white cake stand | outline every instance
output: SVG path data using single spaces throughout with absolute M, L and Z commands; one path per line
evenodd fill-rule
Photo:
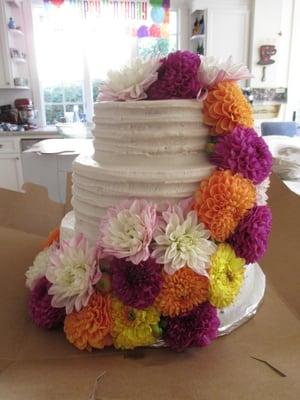
M 255 315 L 263 299 L 265 291 L 265 276 L 259 265 L 256 263 L 254 264 L 248 264 L 246 267 L 245 277 L 243 285 L 234 303 L 230 306 L 222 310 L 218 310 L 218 316 L 220 320 L 219 335 L 220 336 L 228 334 L 243 324 L 248 320 Z M 74 212 L 72 211 L 66 214 L 61 223 L 61 240 L 69 240 L 75 235 L 75 221 Z

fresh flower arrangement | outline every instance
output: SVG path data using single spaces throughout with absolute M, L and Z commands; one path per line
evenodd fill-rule
M 112 345 L 118 349 L 132 349 L 140 346 L 165 345 L 178 352 L 192 346 L 206 346 L 218 336 L 219 321 L 217 312 L 233 304 L 243 284 L 246 269 L 262 257 L 266 249 L 272 221 L 271 212 L 266 204 L 272 160 L 268 147 L 253 129 L 253 119 L 251 109 L 236 81 L 251 76 L 246 66 L 234 65 L 230 59 L 220 63 L 209 57 L 200 57 L 187 51 L 178 51 L 161 60 L 136 61 L 119 72 L 111 72 L 99 95 L 99 100 L 129 101 L 167 99 L 204 99 L 203 120 L 210 127 L 211 135 L 208 142 L 208 155 L 216 170 L 200 183 L 193 197 L 174 204 L 159 204 L 141 199 L 129 199 L 109 208 L 99 224 L 99 234 L 94 248 L 90 248 L 87 239 L 81 234 L 68 241 L 60 241 L 58 229 L 50 234 L 45 247 L 38 255 L 26 273 L 26 284 L 30 291 L 29 312 L 32 319 L 40 328 L 51 329 L 63 324 L 67 340 L 80 350 L 100 349 Z

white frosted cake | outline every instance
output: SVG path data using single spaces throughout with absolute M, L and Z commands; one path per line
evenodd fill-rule
M 75 160 L 73 167 L 73 205 L 76 222 L 76 231 L 84 233 L 92 243 L 96 240 L 99 220 L 104 214 L 107 208 L 127 198 L 143 198 L 158 202 L 167 201 L 175 202 L 193 195 L 198 186 L 200 181 L 208 176 L 213 168 L 208 159 L 205 149 L 210 129 L 202 121 L 202 102 L 195 100 L 163 100 L 161 101 L 122 102 L 104 102 L 95 104 L 95 128 L 93 132 L 95 152 L 93 157 L 80 157 Z
M 250 76 L 246 66 L 232 64 L 231 59 L 221 62 L 185 51 L 177 51 L 164 59 L 136 60 L 123 70 L 110 73 L 100 92 L 100 102 L 95 105 L 94 153 L 93 157 L 79 157 L 73 162 L 73 211 L 64 218 L 60 229 L 49 236 L 48 247 L 37 258 L 27 273 L 27 285 L 31 291 L 29 306 L 32 319 L 39 326 L 49 329 L 64 323 L 64 331 L 68 341 L 81 350 L 101 349 L 113 345 L 117 350 L 148 346 L 165 346 L 177 351 L 208 345 L 219 336 L 230 332 L 255 314 L 263 298 L 265 287 L 265 276 L 257 263 L 265 252 L 271 228 L 271 212 L 266 203 L 266 192 L 273 159 L 265 142 L 254 130 L 252 111 L 236 81 Z

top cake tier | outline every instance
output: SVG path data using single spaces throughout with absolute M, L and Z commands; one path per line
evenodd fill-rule
M 195 167 L 208 163 L 204 152 L 207 139 L 208 129 L 202 122 L 202 103 L 195 100 L 163 100 L 165 101 L 115 102 L 102 102 L 95 105 L 95 114 L 94 121 L 96 126 L 93 132 L 95 138 L 94 143 L 95 150 L 94 159 L 104 167 L 116 169 L 123 167 L 132 167 L 136 168 L 141 165 L 151 170 L 171 169 Z

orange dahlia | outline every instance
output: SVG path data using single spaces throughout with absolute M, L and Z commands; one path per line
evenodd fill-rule
M 161 313 L 162 315 L 167 316 L 174 317 L 191 310 L 196 306 L 207 300 L 209 284 L 208 278 L 202 275 L 196 273 L 188 267 L 182 268 L 172 275 L 163 272 L 163 276 L 164 282 L 160 293 L 156 299 L 155 306 Z
M 57 226 L 55 229 L 50 232 L 46 241 L 43 248 L 45 249 L 49 247 L 55 242 L 59 243 L 60 237 L 60 230 Z
M 87 306 L 83 308 L 78 312 L 73 312 L 66 316 L 64 323 L 64 331 L 69 342 L 79 349 L 82 350 L 86 349 L 90 351 L 94 348 L 101 349 L 105 346 L 108 346 L 112 344 L 112 340 L 110 334 L 112 326 L 111 309 L 111 299 L 109 295 L 105 295 L 98 293 L 94 293 L 91 297 Z
M 254 206 L 256 195 L 255 187 L 250 180 L 246 179 L 239 174 L 233 174 L 230 170 L 222 171 L 216 170 L 210 177 L 202 181 L 198 190 L 196 191 L 194 208 L 197 212 L 200 219 L 209 229 L 213 238 L 218 241 L 224 241 L 233 233 L 241 219 L 246 213 L 250 209 Z
M 253 127 L 253 119 L 251 107 L 247 101 L 238 85 L 231 81 L 223 81 L 218 84 L 209 91 L 207 97 L 204 101 L 204 106 L 203 110 L 204 116 L 204 123 L 214 128 L 215 135 L 230 133 L 237 125 L 242 125 L 248 127 Z

